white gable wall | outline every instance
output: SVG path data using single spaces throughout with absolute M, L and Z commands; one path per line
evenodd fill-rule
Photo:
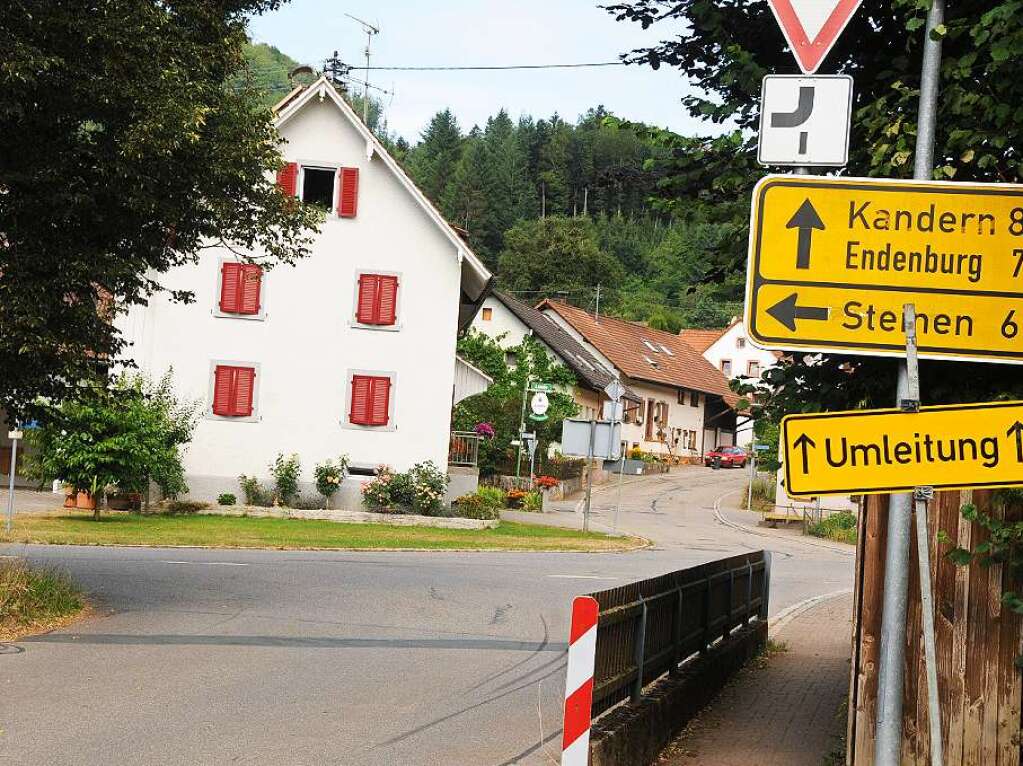
M 703 354 L 704 358 L 721 371 L 724 360 L 731 361 L 731 377 L 735 378 L 748 375 L 750 362 L 759 363 L 760 373 L 777 363 L 777 359 L 772 352 L 755 347 L 748 338 L 743 321 L 738 321 L 727 329 Z M 741 446 L 748 446 L 753 440 L 753 423 L 744 416 L 739 415 L 739 427 L 736 434 L 736 443 Z
M 311 481 L 313 465 L 346 452 L 354 465 L 373 466 L 384 462 L 401 471 L 424 459 L 446 467 L 460 286 L 458 251 L 378 156 L 368 160 L 365 141 L 328 98 L 324 103 L 313 99 L 281 127 L 284 158 L 301 163 L 352 166 L 360 168 L 358 212 L 354 219 L 327 218 L 310 256 L 293 267 L 278 266 L 264 275 L 262 298 L 265 315 L 262 320 L 217 316 L 220 260 L 234 257 L 223 247 L 203 251 L 199 264 L 176 269 L 161 279 L 166 288 L 192 290 L 197 300 L 191 305 L 172 304 L 165 296 L 155 297 L 149 307 L 133 309 L 120 323 L 142 368 L 157 376 L 173 366 L 175 385 L 182 396 L 201 399 L 209 410 L 212 362 L 253 363 L 258 369 L 254 422 L 203 418 L 184 461 L 193 496 L 208 497 L 220 491 L 237 491 L 237 476 L 243 473 L 267 478 L 267 466 L 279 452 L 300 454 L 304 480 Z M 392 429 L 369 429 L 344 424 L 347 379 L 352 370 L 394 375 Z M 360 270 L 399 275 L 398 330 L 376 330 L 353 327 L 357 277 Z
M 500 338 L 499 345 L 505 349 L 511 348 L 520 345 L 524 337 L 531 334 L 530 328 L 526 325 L 498 299 L 492 295 L 486 298 L 471 325 L 472 329 L 488 336 L 496 341 Z M 485 309 L 490 309 L 492 313 L 490 320 L 483 320 Z

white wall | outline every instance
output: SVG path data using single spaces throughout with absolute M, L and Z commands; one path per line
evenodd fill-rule
M 751 343 L 745 330 L 744 323 L 740 321 L 729 327 L 703 354 L 704 358 L 721 371 L 723 360 L 731 360 L 732 378 L 748 375 L 749 363 L 755 361 L 760 365 L 760 374 L 777 363 L 777 357 L 770 351 L 757 348 Z M 753 422 L 742 422 L 747 419 L 740 414 L 739 419 L 740 424 L 736 436 L 736 443 L 741 446 L 748 446 L 752 441 Z
M 389 464 L 399 471 L 425 459 L 446 467 L 461 273 L 455 248 L 378 157 L 368 161 L 364 140 L 331 102 L 312 101 L 281 128 L 284 156 L 291 161 L 360 167 L 358 217 L 340 220 L 329 214 L 310 256 L 293 267 L 279 266 L 264 275 L 264 320 L 216 317 L 218 264 L 231 253 L 223 249 L 206 250 L 197 265 L 176 269 L 161 280 L 167 288 L 193 290 L 197 301 L 189 306 L 173 304 L 164 296 L 155 297 L 148 308 L 136 308 L 120 321 L 139 364 L 156 376 L 172 366 L 180 395 L 203 400 L 208 409 L 212 360 L 227 360 L 257 364 L 256 422 L 203 419 L 184 461 L 193 495 L 208 497 L 220 491 L 236 491 L 239 473 L 267 476 L 267 466 L 279 452 L 300 454 L 304 480 L 311 481 L 314 464 L 346 452 L 355 465 Z M 393 431 L 344 426 L 347 374 L 352 370 L 394 373 Z M 353 328 L 357 273 L 361 270 L 399 274 L 398 331 Z
M 471 325 L 472 329 L 482 333 L 495 340 L 502 338 L 499 342 L 500 346 L 505 349 L 520 345 L 526 335 L 531 334 L 531 330 L 497 298 L 491 295 L 486 298 Z M 483 317 L 487 309 L 491 309 L 491 319 L 486 321 Z
M 684 403 L 679 404 L 677 389 L 634 380 L 626 379 L 627 384 L 635 393 L 643 398 L 642 410 L 644 421 L 643 426 L 632 422 L 623 425 L 623 439 L 627 441 L 630 449 L 638 445 L 643 451 L 668 454 L 668 448 L 657 439 L 658 424 L 653 424 L 651 441 L 646 439 L 646 420 L 648 416 L 647 400 L 668 403 L 668 428 L 695 432 L 695 452 L 685 448 L 685 436 L 680 437 L 677 445 L 672 445 L 673 454 L 680 456 L 692 456 L 700 454 L 706 398 L 705 394 L 699 394 L 699 406 L 695 407 L 691 406 L 687 390 Z M 635 420 L 634 416 L 630 416 L 631 421 Z

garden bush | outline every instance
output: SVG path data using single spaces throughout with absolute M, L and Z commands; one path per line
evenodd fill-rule
M 441 515 L 443 508 L 443 501 L 449 479 L 431 460 L 414 465 L 408 472 L 394 473 L 387 466 L 381 466 L 376 477 L 362 487 L 363 499 L 366 505 L 374 510 L 393 513 L 407 513 L 411 512 L 424 515 Z
M 328 460 L 317 465 L 314 470 L 315 479 L 317 491 L 324 497 L 325 507 L 329 507 L 332 498 L 340 488 L 347 475 L 349 460 L 347 455 L 343 455 L 336 460 Z
M 293 453 L 286 458 L 283 453 L 279 453 L 274 462 L 269 468 L 274 480 L 274 496 L 278 504 L 288 506 L 298 494 L 298 483 L 301 473 L 300 461 L 298 455 Z
M 506 503 L 506 494 L 500 487 L 488 486 L 484 485 L 479 487 L 476 493 L 487 506 L 495 510 L 499 510 L 505 507 Z
M 467 494 L 460 497 L 456 500 L 457 511 L 459 516 L 464 518 L 484 520 L 491 520 L 499 518 L 499 509 L 494 507 L 484 494 L 478 493 Z
M 266 489 L 256 477 L 250 477 L 242 474 L 238 479 L 240 485 L 245 496 L 245 504 L 250 506 L 261 507 L 271 507 L 273 498 L 270 491 Z
M 190 515 L 209 508 L 209 504 L 201 501 L 188 501 L 170 500 L 164 502 L 161 508 L 161 512 L 169 515 Z
M 522 499 L 522 506 L 523 510 L 535 512 L 542 511 L 543 499 L 541 492 L 535 490 L 527 493 L 525 495 Z
M 223 506 L 232 506 L 236 505 L 237 500 L 236 496 L 232 493 L 223 493 L 218 496 L 217 501 L 218 505 Z
M 857 515 L 850 511 L 841 511 L 826 516 L 820 522 L 812 524 L 807 527 L 807 533 L 813 536 L 829 539 L 855 545 L 857 537 Z

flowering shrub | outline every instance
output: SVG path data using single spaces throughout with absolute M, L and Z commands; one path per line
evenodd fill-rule
M 417 464 L 406 473 L 394 473 L 388 466 L 381 466 L 373 480 L 363 485 L 362 492 L 364 502 L 371 509 L 394 513 L 404 513 L 410 510 L 428 516 L 441 510 L 449 479 L 432 461 Z
M 559 485 L 559 480 L 555 477 L 544 475 L 535 478 L 534 484 L 543 489 L 549 489 Z
M 328 460 L 317 465 L 314 470 L 317 491 L 325 498 L 326 505 L 329 506 L 332 497 L 340 488 L 347 474 L 348 460 L 347 455 L 343 455 L 335 461 Z
M 376 510 L 390 511 L 392 503 L 391 494 L 391 486 L 394 476 L 392 469 L 384 464 L 377 468 L 377 475 L 370 481 L 364 484 L 361 489 L 363 500 L 367 507 Z
M 475 425 L 474 432 L 485 439 L 493 439 L 496 434 L 495 430 L 492 424 L 488 422 L 480 422 Z
M 288 507 L 298 494 L 298 483 L 301 473 L 301 468 L 298 454 L 293 454 L 287 457 L 280 452 L 269 468 L 274 480 L 274 498 L 276 503 Z
M 460 496 L 456 502 L 458 515 L 464 518 L 487 520 L 491 520 L 499 518 L 499 511 L 491 506 L 486 497 L 478 493 L 474 493 Z

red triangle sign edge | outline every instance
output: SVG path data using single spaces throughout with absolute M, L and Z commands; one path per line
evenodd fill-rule
M 863 0 L 839 0 L 814 40 L 810 40 L 790 0 L 768 0 L 773 12 L 794 55 L 801 70 L 805 74 L 815 73 L 860 5 Z

